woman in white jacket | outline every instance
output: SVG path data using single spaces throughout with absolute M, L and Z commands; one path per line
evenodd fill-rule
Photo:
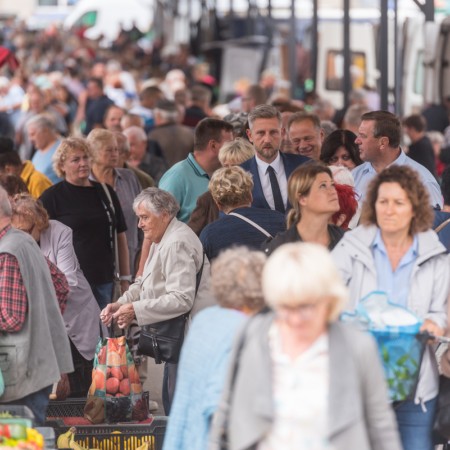
M 361 226 L 346 234 L 333 251 L 333 257 L 350 291 L 350 302 L 349 309 L 353 309 L 360 300 L 373 291 L 385 291 L 392 302 L 407 308 L 423 320 L 422 331 L 427 331 L 435 335 L 442 335 L 447 327 L 447 300 L 449 293 L 450 267 L 445 247 L 440 243 L 435 232 L 430 229 L 433 219 L 427 192 L 415 171 L 405 166 L 394 165 L 381 172 L 372 182 L 366 196 L 361 218 Z M 418 385 L 414 401 L 405 401 L 394 405 L 404 450 L 433 450 L 432 429 L 438 391 L 438 370 L 432 348 L 427 348 L 423 359 Z

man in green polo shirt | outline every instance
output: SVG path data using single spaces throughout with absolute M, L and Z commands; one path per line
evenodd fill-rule
M 233 139 L 232 125 L 222 120 L 210 118 L 205 118 L 198 123 L 195 129 L 194 138 L 194 150 L 185 160 L 181 161 L 170 168 L 161 179 L 159 183 L 159 188 L 168 191 L 176 198 L 180 205 L 180 210 L 177 216 L 178 219 L 184 222 L 188 222 L 190 216 L 196 205 L 197 198 L 208 190 L 208 183 L 213 172 L 220 167 L 220 163 L 218 159 L 218 153 L 223 144 Z

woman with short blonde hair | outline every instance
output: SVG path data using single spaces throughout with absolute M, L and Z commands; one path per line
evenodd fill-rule
M 223 250 L 234 245 L 245 245 L 258 250 L 266 239 L 285 229 L 284 220 L 284 215 L 277 211 L 251 207 L 252 200 L 253 180 L 251 174 L 238 166 L 220 168 L 212 175 L 209 185 L 209 190 L 218 210 L 225 214 L 206 226 L 199 235 L 208 258 L 213 259 Z
M 53 160 L 55 171 L 63 177 L 62 181 L 44 191 L 40 198 L 51 219 L 60 221 L 72 229 L 74 249 L 84 275 L 88 281 L 100 307 L 112 301 L 113 291 L 113 282 L 116 272 L 122 277 L 121 284 L 122 290 L 126 290 L 131 280 L 129 264 L 127 242 L 125 233 L 126 225 L 121 206 L 114 190 L 106 184 L 104 186 L 90 179 L 92 155 L 91 149 L 86 139 L 71 137 L 63 140 L 54 155 Z M 119 267 L 115 267 L 115 235 L 117 235 L 117 248 L 119 259 Z
M 70 138 L 63 139 L 54 154 L 52 159 L 53 163 L 53 168 L 55 172 L 60 178 L 64 178 L 65 174 L 62 168 L 70 152 L 77 151 L 82 151 L 90 160 L 92 157 L 92 153 L 90 147 L 85 138 L 69 137 Z
M 253 145 L 248 141 L 244 139 L 240 138 L 236 138 L 235 140 L 227 142 L 220 148 L 218 156 L 220 162 L 222 166 L 239 165 L 246 161 L 250 159 L 255 155 L 255 151 Z
M 243 204 L 251 203 L 252 196 L 253 182 L 251 174 L 236 166 L 217 170 L 213 175 L 209 183 L 209 190 L 213 198 L 220 210 L 227 212 L 227 210 L 233 209 Z

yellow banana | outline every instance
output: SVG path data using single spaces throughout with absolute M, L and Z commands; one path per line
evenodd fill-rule
M 69 448 L 71 448 L 73 450 L 90 450 L 87 448 L 82 446 L 76 442 L 75 441 L 74 439 L 71 440 Z
M 137 448 L 134 450 L 148 450 L 149 448 L 149 442 L 145 442 Z
M 64 449 L 70 448 L 70 444 L 73 440 L 76 429 L 75 427 L 71 427 L 69 430 L 59 436 L 57 440 L 57 448 L 61 449 L 62 448 L 66 448 Z

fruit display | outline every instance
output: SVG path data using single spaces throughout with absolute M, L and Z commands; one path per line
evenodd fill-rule
M 34 429 L 22 424 L 20 419 L 6 419 L 4 420 L 0 419 L 0 449 L 31 450 L 40 450 L 44 448 L 44 437 Z
M 116 442 L 113 435 L 121 435 L 120 431 L 111 432 L 111 437 L 100 440 L 93 437 L 90 443 L 95 445 L 95 448 L 84 447 L 75 441 L 76 431 L 76 427 L 71 427 L 69 430 L 59 436 L 57 440 L 57 448 L 60 449 L 87 450 L 149 450 L 153 449 L 153 440 L 140 443 L 137 438 L 133 437 L 121 440 L 120 443 Z

